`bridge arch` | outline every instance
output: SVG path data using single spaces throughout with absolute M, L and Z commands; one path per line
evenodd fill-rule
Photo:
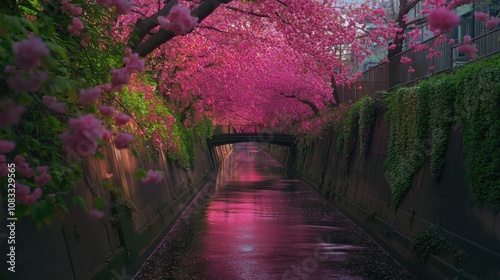
M 210 139 L 207 139 L 207 144 L 209 148 L 222 145 L 239 143 L 244 142 L 255 142 L 279 145 L 290 147 L 294 146 L 296 141 L 295 136 L 281 128 L 277 127 L 265 127 L 253 125 L 236 126 L 228 125 L 219 125 L 214 128 L 214 133 Z

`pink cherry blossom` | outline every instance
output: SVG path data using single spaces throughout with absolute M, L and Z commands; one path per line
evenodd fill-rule
M 0 153 L 3 154 L 9 153 L 13 151 L 15 149 L 16 145 L 17 144 L 13 141 L 7 140 L 0 140 Z
M 115 111 L 115 108 L 111 106 L 101 105 L 99 108 L 99 112 L 104 116 L 108 117 L 113 115 Z
M 88 34 L 87 34 L 83 36 L 81 40 L 81 46 L 85 48 L 86 48 L 90 45 L 88 44 L 91 39 L 91 36 Z
M 489 18 L 489 14 L 488 13 L 480 12 L 476 12 L 478 11 L 474 12 L 474 17 L 475 15 L 476 20 L 481 21 L 485 21 Z
M 0 128 L 6 128 L 12 125 L 13 125 L 17 124 L 20 120 L 21 116 L 25 111 L 25 107 L 21 105 L 16 105 L 14 101 L 10 99 L 3 99 L 5 100 L 0 100 Z
M 403 56 L 402 56 L 400 60 L 400 62 L 404 64 L 408 64 L 412 62 L 411 58 Z
M 99 220 L 103 218 L 105 215 L 106 214 L 102 211 L 96 210 L 92 209 L 94 210 L 89 210 L 88 213 L 91 218 L 95 220 Z
M 61 113 L 66 113 L 65 104 L 61 102 L 57 102 L 57 98 L 53 96 L 48 96 L 46 95 L 42 97 L 42 99 L 43 103 L 50 109 L 56 112 Z
M 415 71 L 416 70 L 412 67 L 409 67 L 408 70 L 409 73 L 414 73 Z
M 461 20 L 460 16 L 459 16 L 453 11 L 448 10 L 442 7 L 440 8 L 433 9 L 428 13 L 428 18 L 429 30 L 433 31 L 435 34 L 447 32 L 458 26 Z
M 73 17 L 72 20 L 72 25 L 71 23 L 68 27 L 68 31 L 72 34 L 71 35 L 76 37 L 80 36 L 81 32 L 84 28 L 84 25 L 82 21 L 77 17 Z
M 36 176 L 35 176 L 34 180 L 37 185 L 44 185 L 50 182 L 52 178 L 50 174 L 48 173 L 42 173 Z
M 132 8 L 132 4 L 131 1 L 127 0 L 111 0 L 112 5 L 115 6 L 116 12 L 119 14 L 125 14 L 129 12 Z
M 487 29 L 491 29 L 497 27 L 497 26 L 500 22 L 500 18 L 496 17 L 491 17 L 486 23 L 486 27 Z
M 112 74 L 111 81 L 112 85 L 114 88 L 118 88 L 129 83 L 130 81 L 130 75 L 126 69 L 124 68 L 120 68 L 122 69 L 115 69 L 111 70 L 111 76 Z
M 124 125 L 130 121 L 130 117 L 122 112 L 120 112 L 115 118 L 115 124 L 119 126 Z
M 141 178 L 141 182 L 146 185 L 149 185 L 154 184 L 159 182 L 163 179 L 163 175 L 151 169 L 149 171 L 148 169 L 147 175 Z
M 465 35 L 463 38 L 462 44 L 467 44 L 473 41 L 472 40 L 472 39 L 470 35 Z
M 144 70 L 145 64 L 145 60 L 143 59 L 139 59 L 139 57 L 137 53 L 134 53 L 128 57 L 124 57 L 123 60 L 124 64 L 126 64 L 126 66 L 125 68 L 128 73 L 132 73 L 136 71 L 141 72 Z
M 34 169 L 36 169 L 38 173 L 47 173 L 48 171 L 48 166 L 39 166 Z
M 8 169 L 6 157 L 4 155 L 0 154 L 0 178 L 7 176 L 10 173 Z
M 108 130 L 104 129 L 103 131 L 103 135 L 102 139 L 107 140 L 107 141 L 111 139 L 111 134 Z
M 29 39 L 14 43 L 13 45 L 14 55 L 15 55 L 14 60 L 15 63 L 18 67 L 26 69 L 39 67 L 41 64 L 41 59 L 50 55 L 50 51 L 39 37 L 31 36 Z
M 476 54 L 478 50 L 475 44 L 461 44 L 461 45 L 457 47 L 457 51 L 463 53 L 470 55 L 472 59 L 475 59 L 477 56 L 477 54 Z
M 42 98 L 43 103 L 46 105 L 51 104 L 49 103 L 57 102 L 57 97 L 53 96 L 44 95 Z
M 93 88 L 81 89 L 80 89 L 79 93 L 80 95 L 79 99 L 79 103 L 85 106 L 89 105 L 89 104 L 94 102 L 97 101 L 100 96 L 102 89 L 99 87 L 91 87 Z
M 130 142 L 134 140 L 134 137 L 131 135 L 127 133 L 119 133 L 115 138 L 114 140 L 115 146 L 118 149 L 124 149 L 129 148 L 130 144 Z
M 78 7 L 72 4 L 66 4 L 60 7 L 61 11 L 62 12 L 66 14 L 70 14 L 72 16 L 78 16 L 82 14 L 83 10 L 81 7 Z
M 29 166 L 29 165 L 26 160 L 22 155 L 16 155 L 18 156 L 14 157 L 13 161 L 16 165 L 16 172 L 22 176 L 26 177 L 28 178 L 33 177 L 33 171 Z
M 17 201 L 22 204 L 28 205 L 32 205 L 41 197 L 42 191 L 40 188 L 36 188 L 35 190 L 31 192 L 31 189 L 27 186 L 23 184 L 22 184 L 18 181 L 16 181 L 16 201 Z
M 10 77 L 7 80 L 10 88 L 15 91 L 22 92 L 22 91 L 35 92 L 40 90 L 42 84 L 47 80 L 48 76 L 46 72 L 42 71 L 37 71 L 31 70 L 27 73 L 22 74 L 18 74 Z
M 166 21 L 165 17 L 161 16 L 157 18 L 159 25 L 163 28 L 172 32 L 177 35 L 182 35 L 186 34 L 195 27 L 198 23 L 198 17 L 191 17 L 191 10 L 185 6 L 175 5 L 170 11 L 168 18 L 169 22 Z
M 88 114 L 83 116 L 75 118 L 71 118 L 69 121 L 70 130 L 63 133 L 61 136 L 63 143 L 63 148 L 66 152 L 83 156 L 93 155 L 97 149 L 98 145 L 98 140 L 103 138 L 103 130 L 101 121 L 92 114 Z
M 60 113 L 66 113 L 66 108 L 64 103 L 60 102 L 53 102 L 48 105 L 48 108 L 55 112 Z

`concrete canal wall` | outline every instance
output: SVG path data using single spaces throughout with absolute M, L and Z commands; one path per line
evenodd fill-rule
M 165 155 L 160 153 L 157 159 L 146 156 L 132 156 L 128 150 L 119 150 L 109 147 L 104 150 L 104 160 L 90 159 L 83 164 L 84 179 L 79 183 L 73 194 L 82 196 L 91 210 L 94 197 L 104 197 L 106 203 L 104 209 L 106 216 L 99 220 L 92 220 L 86 212 L 69 201 L 69 213 L 62 213 L 61 218 L 54 218 L 52 224 L 38 229 L 28 216 L 16 223 L 16 273 L 9 273 L 4 269 L 0 273 L 0 279 L 65 279 L 131 279 L 142 263 L 156 247 L 188 203 L 197 193 L 230 150 L 231 146 L 222 146 L 211 149 L 204 148 L 198 143 L 196 148 L 197 156 L 192 169 L 187 170 L 174 163 L 167 161 Z M 134 174 L 138 168 L 160 170 L 166 173 L 164 180 L 158 184 L 147 186 L 141 184 Z M 1 255 L 0 259 L 4 267 L 7 249 L 5 239 L 0 239 Z M 118 192 L 109 190 L 108 186 L 113 186 Z M 2 224 L 2 234 L 7 225 Z M 3 204 L 0 209 L 6 209 Z
M 314 188 L 342 212 L 353 220 L 392 254 L 420 279 L 500 279 L 500 215 L 496 215 L 488 205 L 478 207 L 466 179 L 465 157 L 460 130 L 452 130 L 448 142 L 443 173 L 438 182 L 432 175 L 427 161 L 414 177 L 413 185 L 397 209 L 391 204 L 391 191 L 384 167 L 384 161 L 387 157 L 388 125 L 383 116 L 383 112 L 377 112 L 366 155 L 360 155 L 357 146 L 353 149 L 349 166 L 345 166 L 340 152 L 336 148 L 338 134 L 331 129 L 321 138 L 305 148 L 296 151 L 298 174 L 303 181 Z M 441 244 L 448 244 L 454 250 L 441 254 L 431 255 L 425 263 L 417 258 L 411 251 L 412 241 L 417 235 L 422 234 L 424 229 L 429 227 L 438 230 L 439 236 L 430 236 L 424 246 L 432 247 Z M 278 146 L 261 144 L 261 146 L 284 164 L 290 157 L 289 148 Z M 435 242 L 441 237 L 445 237 L 439 242 Z

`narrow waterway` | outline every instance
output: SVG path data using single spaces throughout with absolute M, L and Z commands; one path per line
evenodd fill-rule
M 411 275 L 348 219 L 311 189 L 295 180 L 286 180 L 284 167 L 252 144 L 238 144 L 224 161 L 217 176 L 216 181 L 208 184 L 184 213 L 156 250 L 145 263 L 134 279 L 206 279 L 221 280 L 246 279 L 414 279 Z

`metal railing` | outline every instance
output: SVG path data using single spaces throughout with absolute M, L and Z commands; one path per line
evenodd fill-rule
M 228 124 L 223 125 L 219 124 L 214 126 L 214 135 L 229 134 L 253 133 L 258 134 L 293 134 L 296 132 L 296 128 L 291 126 L 285 127 L 273 127 L 261 125 L 250 125 Z
M 429 53 L 428 49 L 416 53 L 411 49 L 406 50 L 391 58 L 389 62 L 380 63 L 369 69 L 363 72 L 359 79 L 351 86 L 341 87 L 339 90 L 340 102 L 355 101 L 365 95 L 375 95 L 379 92 L 386 90 L 398 85 L 403 85 L 410 84 L 427 77 L 451 70 L 459 66 L 473 61 L 470 56 L 456 51 L 459 44 L 451 45 L 447 43 L 439 44 L 435 44 L 436 36 L 424 42 L 428 47 L 432 47 L 437 51 L 443 52 L 440 56 L 436 56 L 431 59 L 425 58 Z M 487 57 L 500 52 L 500 27 L 471 39 L 475 43 L 478 50 L 476 60 L 482 58 Z M 408 65 L 399 62 L 403 56 L 411 58 L 412 63 Z M 408 72 L 410 65 L 415 71 L 412 73 Z M 447 42 L 451 37 L 450 32 L 447 35 Z M 434 71 L 429 71 L 430 66 L 434 66 Z

